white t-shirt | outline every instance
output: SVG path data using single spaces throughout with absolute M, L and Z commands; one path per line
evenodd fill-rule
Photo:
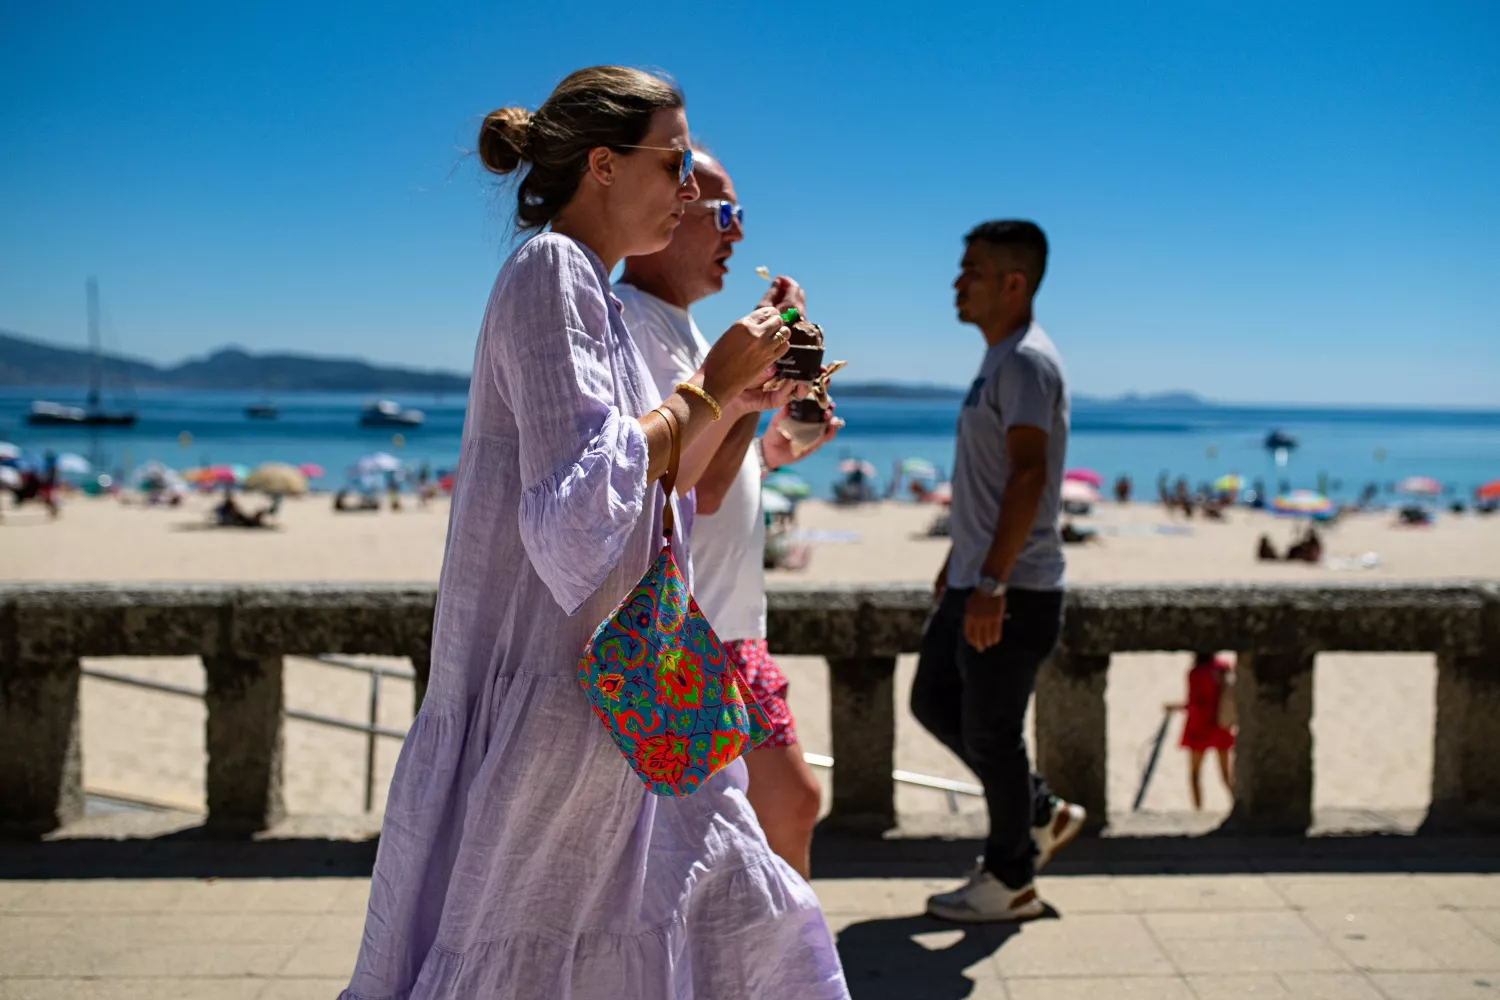
M 692 528 L 693 594 L 699 606 L 721 640 L 761 639 L 767 635 L 763 561 L 765 525 L 761 501 L 761 465 L 752 445 L 746 454 L 738 473 L 715 514 L 697 514 Z M 625 283 L 616 283 L 612 289 L 623 304 L 623 319 L 663 397 L 670 395 L 677 383 L 689 379 L 701 365 L 710 348 L 688 312 Z

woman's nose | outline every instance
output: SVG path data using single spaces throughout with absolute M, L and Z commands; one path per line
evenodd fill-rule
M 690 174 L 685 184 L 680 186 L 678 192 L 679 201 L 690 202 L 697 201 L 700 196 L 700 189 L 695 174 Z

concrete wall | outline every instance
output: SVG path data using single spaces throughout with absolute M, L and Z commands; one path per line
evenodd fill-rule
M 1062 645 L 1037 679 L 1038 762 L 1061 796 L 1084 804 L 1100 820 L 1107 815 L 1105 693 L 1112 652 L 1235 648 L 1242 657 L 1236 824 L 1251 831 L 1302 832 L 1310 823 L 1312 783 L 1311 696 L 1314 655 L 1323 651 L 1435 652 L 1439 663 L 1433 797 L 1429 827 L 1500 831 L 1500 584 L 1343 585 L 1335 586 L 1086 586 L 1070 591 Z M 434 593 L 431 586 L 5 585 L 0 587 L 0 834 L 37 837 L 79 815 L 82 803 L 78 716 L 79 657 L 200 655 L 206 671 L 209 824 L 227 835 L 244 835 L 272 824 L 282 815 L 282 656 L 357 653 L 411 656 L 417 670 L 419 700 L 428 670 Z M 830 664 L 833 748 L 836 760 L 832 822 L 872 832 L 893 825 L 894 657 L 917 649 L 929 603 L 926 587 L 777 587 L 770 592 L 769 633 L 773 652 L 827 657 Z

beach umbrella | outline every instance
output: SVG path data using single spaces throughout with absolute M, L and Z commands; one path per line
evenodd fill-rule
M 1395 492 L 1403 494 L 1417 496 L 1439 496 L 1443 492 L 1441 484 L 1434 478 L 1420 476 L 1412 476 L 1402 480 L 1397 484 Z
M 1331 516 L 1334 512 L 1333 502 L 1322 494 L 1309 490 L 1297 490 L 1290 493 L 1275 497 L 1271 503 L 1271 510 L 1279 516 L 1319 519 Z
M 800 477 L 794 473 L 782 471 L 773 473 L 766 477 L 763 484 L 764 488 L 778 493 L 790 499 L 798 499 L 805 498 L 811 495 L 813 488 Z
M 934 480 L 940 477 L 937 467 L 933 463 L 921 458 L 909 458 L 902 461 L 900 468 L 902 473 L 910 478 Z
M 867 478 L 874 478 L 879 474 L 873 464 L 864 460 L 851 458 L 840 461 L 837 468 L 840 473 L 847 475 L 861 474 Z
M 247 489 L 255 490 L 269 494 L 300 496 L 307 492 L 307 480 L 304 474 L 297 468 L 286 463 L 264 463 L 255 469 L 244 481 Z
M 362 457 L 356 465 L 356 470 L 361 477 L 401 470 L 402 462 L 394 456 L 387 453 L 380 452 Z
M 1066 471 L 1064 475 L 1064 481 L 1068 480 L 1085 483 L 1096 488 L 1101 488 L 1104 481 L 1103 477 L 1096 471 L 1084 468 L 1077 468 Z
M 128 487 L 140 492 L 184 490 L 186 484 L 183 476 L 157 461 L 149 461 L 133 470 L 127 480 Z
M 1221 477 L 1213 483 L 1215 493 L 1238 493 L 1245 488 L 1244 477 L 1232 473 Z
M 1500 480 L 1495 480 L 1481 486 L 1476 489 L 1475 494 L 1477 500 L 1484 502 L 1495 500 L 1500 500 Z
M 232 465 L 220 464 L 188 470 L 182 474 L 184 479 L 202 488 L 238 484 L 249 472 L 243 465 Z
M 784 514 L 792 512 L 794 505 L 793 501 L 784 495 L 773 490 L 763 487 L 761 493 L 762 508 L 766 513 L 775 514 Z
M 0 461 L 14 461 L 20 457 L 21 451 L 18 446 L 10 442 L 0 441 Z
M 64 475 L 88 475 L 92 470 L 92 465 L 87 459 L 75 453 L 64 453 L 56 457 L 55 462 L 58 473 Z
M 298 471 L 308 479 L 313 479 L 322 478 L 326 475 L 326 471 L 323 466 L 311 462 L 303 463 L 297 466 Z
M 1091 484 L 1078 480 L 1065 479 L 1060 488 L 1060 501 L 1088 505 L 1099 503 L 1101 499 L 1101 495 L 1098 489 Z

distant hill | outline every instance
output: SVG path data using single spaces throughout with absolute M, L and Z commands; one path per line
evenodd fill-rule
M 102 358 L 105 385 L 112 386 L 127 383 L 139 388 L 176 388 L 277 391 L 467 393 L 469 375 L 378 366 L 359 360 L 287 354 L 257 355 L 229 346 L 204 357 L 165 367 L 134 359 L 107 355 Z M 86 351 L 58 347 L 0 331 L 0 385 L 71 386 L 87 383 L 90 359 Z
M 253 354 L 236 347 L 224 347 L 206 356 L 165 367 L 137 359 L 108 355 L 102 358 L 105 387 L 212 389 L 272 392 L 311 391 L 381 393 L 467 393 L 470 378 L 467 374 L 377 366 L 361 360 L 292 354 Z M 90 360 L 87 351 L 61 347 L 0 331 L 0 386 L 81 386 L 87 383 Z M 964 397 L 966 388 L 928 384 L 892 382 L 836 382 L 835 395 L 840 398 L 908 400 L 955 400 Z M 1211 405 L 1190 391 L 1153 394 L 1129 394 L 1114 398 L 1074 395 L 1075 405 L 1098 405 L 1185 408 Z
M 968 390 L 958 387 L 924 384 L 889 382 L 871 382 L 867 383 L 835 383 L 838 398 L 950 400 L 963 398 Z M 1211 405 L 1208 400 L 1185 390 L 1153 394 L 1129 393 L 1116 397 L 1105 397 L 1074 393 L 1073 399 L 1074 405 L 1091 406 L 1103 405 L 1114 406 L 1166 408 L 1190 408 Z
M 1173 391 L 1160 393 L 1127 393 L 1117 397 L 1103 397 L 1084 395 L 1074 395 L 1074 404 L 1149 407 L 1161 409 L 1166 408 L 1194 408 L 1212 405 L 1209 401 L 1193 393 L 1185 391 Z

